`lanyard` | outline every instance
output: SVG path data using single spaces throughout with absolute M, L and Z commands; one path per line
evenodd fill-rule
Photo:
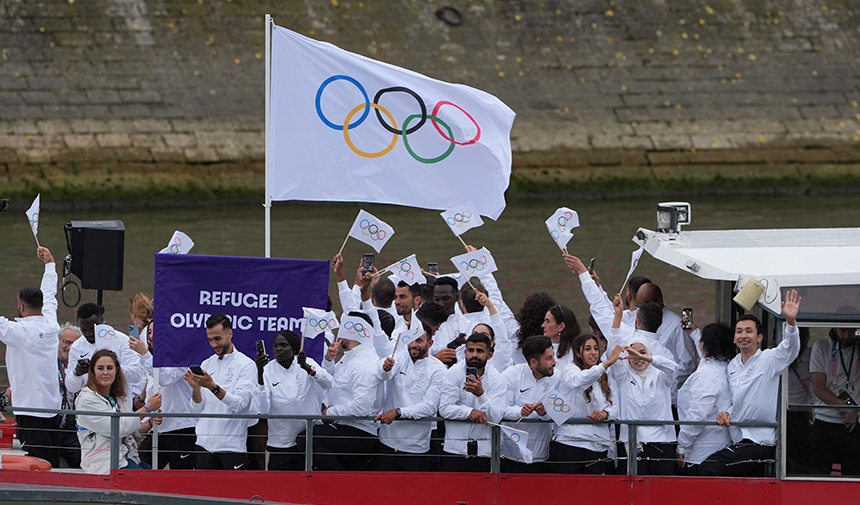
M 789 367 L 796 377 L 803 390 L 808 394 L 810 393 L 810 389 L 805 383 L 799 374 L 797 365 L 793 362 Z
M 840 364 L 846 376 L 846 389 L 853 393 L 853 387 L 851 387 L 851 372 L 854 368 L 853 363 L 855 361 L 856 349 L 856 344 L 852 348 L 852 354 L 849 360 L 849 367 L 845 367 L 844 359 L 841 346 L 838 341 L 834 341 L 832 345 L 831 362 L 831 375 L 835 378 L 837 374 L 836 357 L 838 351 Z M 856 356 L 857 368 L 860 369 L 860 356 Z

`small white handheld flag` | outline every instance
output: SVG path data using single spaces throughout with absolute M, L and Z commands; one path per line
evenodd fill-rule
M 625 282 L 631 277 L 637 266 L 643 252 L 643 247 L 640 246 L 637 250 L 632 253 L 631 258 L 631 265 L 626 278 Z
M 421 268 L 417 261 L 416 255 L 413 254 L 388 266 L 384 269 L 389 271 L 400 280 L 402 280 L 410 285 L 414 285 L 416 283 L 423 284 L 427 282 L 427 280 L 421 272 Z
M 513 460 L 523 461 L 530 465 L 533 461 L 533 452 L 527 447 L 528 441 L 528 431 L 520 430 L 504 425 L 499 425 L 501 432 L 501 443 L 500 445 L 501 455 Z
M 313 339 L 322 333 L 339 327 L 338 320 L 334 312 L 311 308 L 303 307 L 303 312 L 305 320 L 302 329 L 302 337 Z
M 361 209 L 349 232 L 348 236 L 356 239 L 374 248 L 378 254 L 382 249 L 386 243 L 394 234 L 394 230 L 390 225 Z
M 38 229 L 40 214 L 40 194 L 38 194 L 28 210 L 26 212 L 30 226 L 38 245 Z
M 363 319 L 359 317 L 349 315 L 345 312 L 340 319 L 340 328 L 338 332 L 338 338 L 357 341 L 362 343 L 371 341 L 373 336 L 373 327 Z
M 443 219 L 449 227 L 455 236 L 459 236 L 469 230 L 483 225 L 484 223 L 481 217 L 475 209 L 470 205 L 460 209 L 447 210 L 441 213 Z
M 402 345 L 407 345 L 424 335 L 424 328 L 422 323 L 415 314 L 414 308 L 412 311 L 411 322 L 407 330 L 402 333 L 399 338 Z
M 123 347 L 128 347 L 129 337 L 126 335 L 105 324 L 101 324 L 94 327 L 95 339 L 95 346 L 97 350 L 102 349 L 108 349 L 114 351 L 119 355 Z
M 489 251 L 485 247 L 474 251 L 459 255 L 451 258 L 451 261 L 460 273 L 467 279 L 473 276 L 481 277 L 497 271 L 497 268 L 494 259 Z
M 564 396 L 560 394 L 558 389 L 553 389 L 542 401 L 543 404 L 547 413 L 558 426 L 560 426 L 566 422 L 573 414 L 569 401 Z
M 186 234 L 180 231 L 176 230 L 173 235 L 167 247 L 158 252 L 160 253 L 179 254 L 186 254 L 193 248 L 194 244 L 193 240 Z
M 577 212 L 566 207 L 561 207 L 549 218 L 545 222 L 548 230 L 553 240 L 561 250 L 565 250 L 567 244 L 573 237 L 572 229 L 580 225 Z

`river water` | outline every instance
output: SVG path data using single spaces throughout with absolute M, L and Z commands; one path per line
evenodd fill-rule
M 617 293 L 629 266 L 630 254 L 636 247 L 630 240 L 639 227 L 654 228 L 658 198 L 629 198 L 598 201 L 547 200 L 512 200 L 498 221 L 487 220 L 485 225 L 463 235 L 468 244 L 490 248 L 500 269 L 496 275 L 508 305 L 516 312 L 525 296 L 536 291 L 545 291 L 575 310 L 584 327 L 588 309 L 575 276 L 566 268 L 543 223 L 561 205 L 578 210 L 581 224 L 567 248 L 586 262 L 593 257 L 606 292 Z M 105 292 L 106 320 L 121 329 L 128 323 L 127 300 L 134 292 L 153 292 L 153 253 L 166 246 L 174 230 L 183 230 L 196 242 L 193 253 L 215 255 L 264 256 L 264 212 L 260 204 L 230 204 L 168 209 L 50 211 L 50 202 L 43 202 L 39 240 L 52 250 L 59 263 L 67 251 L 62 227 L 67 221 L 121 219 L 126 226 L 124 288 L 122 292 Z M 328 259 L 337 252 L 359 208 L 363 208 L 392 225 L 396 233 L 377 257 L 377 265 L 386 265 L 415 252 L 422 265 L 429 261 L 439 262 L 442 272 L 453 271 L 449 258 L 464 251 L 436 211 L 382 205 L 275 203 L 272 213 L 272 256 L 285 258 Z M 855 196 L 814 196 L 792 197 L 741 196 L 692 198 L 692 230 L 742 228 L 848 227 L 860 225 L 860 207 Z M 35 244 L 23 211 L 0 214 L 0 314 L 14 316 L 17 292 L 23 285 L 38 285 L 42 270 L 35 254 Z M 644 254 L 636 273 L 649 276 L 662 287 L 667 305 L 676 311 L 685 306 L 694 307 L 696 320 L 703 324 L 713 320 L 714 284 L 668 266 Z M 348 264 L 356 268 L 363 252 L 372 252 L 369 247 L 350 238 L 343 253 Z M 74 320 L 74 309 L 60 305 L 59 322 Z M 85 289 L 82 302 L 95 301 L 97 293 Z M 337 299 L 333 276 L 330 294 Z

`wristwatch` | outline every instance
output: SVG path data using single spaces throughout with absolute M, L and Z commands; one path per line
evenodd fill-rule
M 400 408 L 396 408 L 396 419 L 400 419 L 402 415 L 402 412 Z
M 211 389 L 212 394 L 217 396 L 217 395 L 221 390 L 220 386 L 216 385 L 216 386 L 212 391 Z

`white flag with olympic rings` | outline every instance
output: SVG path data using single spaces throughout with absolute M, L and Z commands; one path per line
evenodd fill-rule
M 391 272 L 398 279 L 402 280 L 408 284 L 413 285 L 416 283 L 423 284 L 427 282 L 427 280 L 421 272 L 421 268 L 418 262 L 415 254 L 413 254 L 388 266 L 384 269 Z
M 528 443 L 528 431 L 516 429 L 503 424 L 500 427 L 501 444 L 500 445 L 501 455 L 503 456 L 530 464 L 533 462 L 533 452 L 527 447 Z
M 40 213 L 40 194 L 38 194 L 28 210 L 26 212 L 31 229 L 35 237 L 38 233 L 38 228 Z
M 347 312 L 341 316 L 340 323 L 340 328 L 338 332 L 338 339 L 344 339 L 358 341 L 363 343 L 372 341 L 374 330 L 371 324 L 362 318 L 355 316 L 350 316 Z
M 449 227 L 455 236 L 459 236 L 469 230 L 483 225 L 484 223 L 478 212 L 471 206 L 457 208 L 453 210 L 448 210 L 441 213 L 443 219 Z
M 560 426 L 566 422 L 573 414 L 570 404 L 571 403 L 566 396 L 561 394 L 558 389 L 552 389 L 550 393 L 543 398 L 542 402 L 547 413 L 558 426 Z
M 272 200 L 347 201 L 384 203 L 439 210 L 453 209 L 472 199 L 478 213 L 496 220 L 503 213 L 511 172 L 510 131 L 516 114 L 499 99 L 483 91 L 460 84 L 449 83 L 347 51 L 278 26 L 272 26 L 270 118 L 267 141 L 269 152 L 267 169 L 268 195 Z
M 312 339 L 323 333 L 339 327 L 339 323 L 336 315 L 333 311 L 326 312 L 326 310 L 303 307 L 304 321 L 302 327 L 302 337 Z
M 569 242 L 573 237 L 572 229 L 580 226 L 578 214 L 575 210 L 570 209 L 566 207 L 561 207 L 549 218 L 545 222 L 552 239 L 560 249 L 564 250 Z
M 364 210 L 360 210 L 349 232 L 349 236 L 354 238 L 374 248 L 377 253 L 381 252 L 382 248 L 393 235 L 395 231 L 391 226 Z
M 451 261 L 464 278 L 479 277 L 485 276 L 497 271 L 497 267 L 493 257 L 487 248 L 482 248 L 475 251 L 465 253 L 451 258 Z
M 95 340 L 94 344 L 96 349 L 109 349 L 120 355 L 123 347 L 128 347 L 129 337 L 110 326 L 111 325 L 101 324 L 94 327 Z
M 176 229 L 168 245 L 158 252 L 162 254 L 186 254 L 193 248 L 194 244 L 193 240 L 186 234 Z
M 411 322 L 406 331 L 402 332 L 400 336 L 398 337 L 403 345 L 407 345 L 424 335 L 424 328 L 422 323 L 415 314 L 415 310 L 413 308 L 411 318 Z

